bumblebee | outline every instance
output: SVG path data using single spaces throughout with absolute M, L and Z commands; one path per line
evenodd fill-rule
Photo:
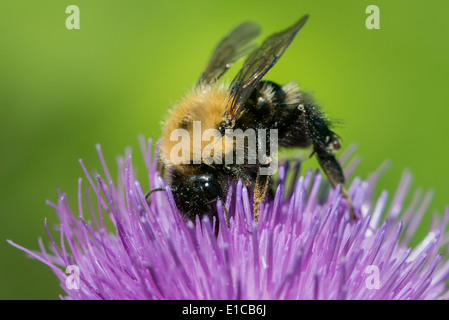
M 160 145 L 160 156 L 162 171 L 166 172 L 169 184 L 178 208 L 186 218 L 195 222 L 196 216 L 207 215 L 212 223 L 215 216 L 215 231 L 218 235 L 217 200 L 221 201 L 227 227 L 229 227 L 229 215 L 223 203 L 232 182 L 241 180 L 244 185 L 253 189 L 254 220 L 258 221 L 261 202 L 265 201 L 273 175 L 260 173 L 260 169 L 272 165 L 273 159 L 267 155 L 263 161 L 254 157 L 261 148 L 261 144 L 252 145 L 247 142 L 240 146 L 235 142 L 250 129 L 260 132 L 269 130 L 276 133 L 276 142 L 279 147 L 292 148 L 301 148 L 312 147 L 322 169 L 333 186 L 343 185 L 345 180 L 342 170 L 333 153 L 340 148 L 339 136 L 330 129 L 331 124 L 307 93 L 301 91 L 297 85 L 293 82 L 282 85 L 262 80 L 265 75 L 278 61 L 308 19 L 307 14 L 290 27 L 269 37 L 258 47 L 254 42 L 261 30 L 257 24 L 250 22 L 243 23 L 231 31 L 217 46 L 213 52 L 211 58 L 192 91 L 174 106 L 164 124 Z M 242 68 L 229 85 L 219 81 L 225 72 L 237 61 L 247 56 Z M 343 186 L 340 191 L 348 203 L 352 218 L 356 218 L 351 203 Z M 194 137 L 196 132 L 201 138 L 208 130 L 213 132 L 209 137 L 214 139 L 206 141 Z M 209 158 L 203 156 L 206 148 L 212 151 Z M 266 150 L 273 146 L 273 139 L 267 138 L 268 144 Z M 237 161 L 239 151 L 243 155 L 244 161 Z M 223 162 L 223 158 L 234 160 Z M 230 131 L 239 133 L 231 136 Z

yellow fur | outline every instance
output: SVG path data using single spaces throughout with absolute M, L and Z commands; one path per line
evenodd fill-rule
M 201 141 L 200 147 L 194 148 L 193 133 L 193 121 L 201 121 L 201 138 L 205 130 L 210 129 L 218 129 L 219 124 L 223 121 L 223 117 L 229 100 L 228 87 L 225 85 L 200 85 L 194 89 L 172 108 L 164 125 L 161 142 L 161 158 L 165 165 L 169 167 L 175 165 L 170 158 L 170 152 L 175 145 L 179 144 L 181 140 L 171 141 L 170 137 L 175 129 L 183 129 L 187 130 L 190 136 L 190 154 L 181 154 L 187 162 L 189 158 L 191 164 L 193 160 L 193 156 L 201 157 L 202 150 L 214 140 L 208 141 Z M 218 142 L 219 136 L 216 141 L 221 144 L 225 154 L 224 140 Z

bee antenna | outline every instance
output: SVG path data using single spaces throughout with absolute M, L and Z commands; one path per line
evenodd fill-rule
M 166 191 L 166 188 L 157 188 L 153 189 L 149 191 L 145 194 L 145 198 L 148 204 L 150 203 L 149 199 L 152 193 L 159 191 Z

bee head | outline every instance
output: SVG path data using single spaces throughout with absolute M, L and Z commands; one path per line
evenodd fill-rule
M 195 175 L 187 176 L 180 174 L 175 174 L 172 176 L 171 189 L 178 209 L 190 220 L 195 221 L 196 215 L 202 216 L 207 215 L 212 223 L 212 218 L 217 215 L 216 205 L 216 201 L 223 198 L 224 194 L 222 187 L 217 176 L 212 173 L 202 172 Z

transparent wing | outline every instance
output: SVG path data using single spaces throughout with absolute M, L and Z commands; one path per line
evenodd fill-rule
M 209 83 L 218 80 L 232 65 L 234 63 L 255 49 L 256 45 L 253 41 L 260 34 L 261 30 L 257 24 L 252 22 L 245 22 L 234 29 L 218 44 L 213 53 L 206 68 L 198 81 L 198 84 L 203 83 Z
M 265 40 L 260 47 L 253 51 L 248 57 L 243 66 L 231 84 L 231 98 L 225 116 L 230 121 L 239 115 L 243 106 L 256 86 L 268 71 L 279 59 L 286 50 L 298 32 L 303 26 L 308 18 L 307 14 L 292 26 L 285 30 L 272 35 Z

